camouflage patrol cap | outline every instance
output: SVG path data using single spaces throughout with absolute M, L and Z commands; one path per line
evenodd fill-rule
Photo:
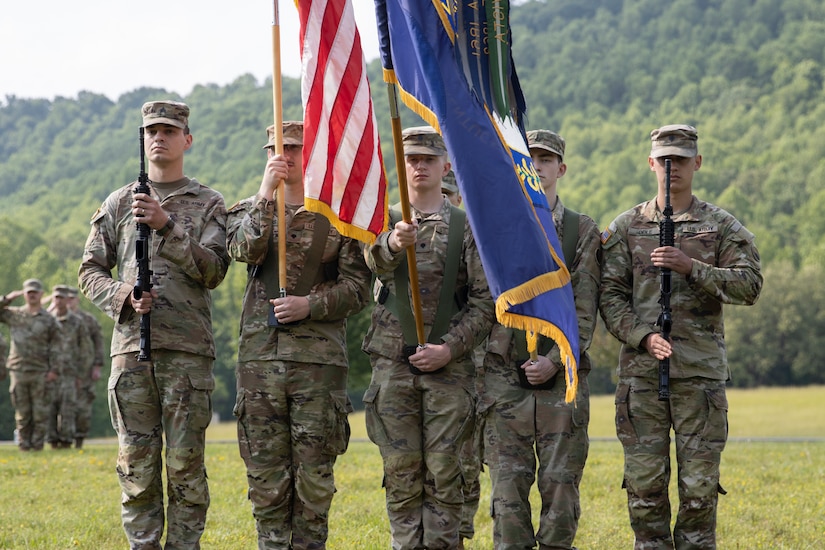
M 185 103 L 172 101 L 152 101 L 144 104 L 142 108 L 143 124 L 144 128 L 157 124 L 166 124 L 183 129 L 188 127 L 189 108 Z
M 684 124 L 676 124 L 672 125 L 667 125 L 654 130 L 650 134 L 652 144 L 650 158 L 659 158 L 667 156 L 690 157 L 695 157 L 698 153 L 697 141 L 698 135 L 696 129 L 692 126 Z
M 528 147 L 531 149 L 535 148 L 545 150 L 558 155 L 562 161 L 565 153 L 565 141 L 558 133 L 548 130 L 540 129 L 538 130 L 532 130 L 527 132 Z
M 43 284 L 39 279 L 31 278 L 24 281 L 23 288 L 24 293 L 32 291 L 41 292 L 43 291 Z
M 65 298 L 70 297 L 70 288 L 66 285 L 55 285 L 52 290 L 53 296 Z
M 442 178 L 441 185 L 442 191 L 454 194 L 459 192 L 456 182 L 455 174 L 452 169 Z
M 303 121 L 285 121 L 282 123 L 283 139 L 283 145 L 292 145 L 303 146 Z M 267 128 L 267 134 L 268 142 L 263 148 L 275 147 L 274 123 Z
M 402 134 L 402 141 L 405 155 L 412 155 L 417 154 L 438 156 L 445 155 L 447 152 L 443 139 L 432 126 L 420 126 L 405 129 Z
M 79 290 L 75 287 L 67 287 L 67 291 L 70 298 L 74 298 L 79 296 Z

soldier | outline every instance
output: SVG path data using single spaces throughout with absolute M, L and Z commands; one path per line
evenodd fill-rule
M 226 252 L 226 209 L 221 194 L 184 175 L 184 152 L 191 147 L 193 139 L 188 126 L 189 106 L 174 101 L 154 101 L 143 104 L 142 111 L 151 194 L 134 193 L 134 181 L 111 194 L 94 215 L 79 272 L 79 289 L 97 306 L 115 321 L 111 347 L 112 363 L 108 384 L 111 419 L 119 440 L 117 468 L 121 491 L 122 522 L 131 548 L 158 549 L 164 528 L 163 464 L 162 451 L 165 440 L 165 461 L 168 492 L 166 548 L 198 548 L 210 502 L 204 460 L 205 433 L 212 416 L 211 393 L 215 386 L 212 371 L 215 353 L 210 306 L 210 291 L 224 279 L 230 260 Z M 153 289 L 135 299 L 134 291 L 137 275 L 135 243 L 137 220 L 153 229 L 150 250 Z M 140 345 L 140 317 L 151 313 L 151 361 L 137 361 Z M 118 279 L 111 277 L 116 268 Z
M 333 469 L 337 456 L 346 452 L 350 431 L 347 415 L 353 410 L 347 392 L 346 318 L 367 306 L 370 274 L 365 264 L 358 241 L 342 236 L 323 215 L 305 210 L 302 168 L 303 122 L 283 122 L 284 155 L 275 155 L 274 126 L 267 128 L 269 142 L 264 146 L 268 159 L 258 193 L 230 208 L 227 227 L 228 246 L 231 258 L 248 264 L 249 273 L 242 312 L 237 371 L 236 412 L 240 453 L 245 463 L 252 509 L 256 522 L 259 549 L 325 549 L 329 511 L 335 490 Z M 280 297 L 278 243 L 275 192 L 283 180 L 287 231 L 285 257 L 288 295 Z
M 42 451 L 47 430 L 50 404 L 45 390 L 47 382 L 57 381 L 62 369 L 59 342 L 59 327 L 57 321 L 42 306 L 43 285 L 39 279 L 29 279 L 24 282 L 23 289 L 11 292 L 0 299 L 0 321 L 8 325 L 10 330 L 11 344 L 7 365 L 11 375 L 9 390 L 12 404 L 15 409 L 15 422 L 18 433 L 18 446 L 21 451 Z M 10 303 L 21 295 L 25 297 L 25 306 L 9 307 Z
M 1 333 L 0 335 L 0 380 L 5 380 L 7 373 L 6 362 L 6 358 L 8 351 L 8 345 L 5 339 Z
M 461 522 L 459 530 L 460 541 L 459 548 L 463 548 L 463 539 L 472 539 L 474 535 L 474 518 L 479 506 L 481 489 L 480 485 L 481 457 L 481 442 L 479 430 L 480 424 L 476 423 L 472 436 L 467 438 L 460 451 L 460 460 L 463 473 L 464 484 L 462 489 L 463 495 L 463 502 L 461 514 Z M 462 204 L 462 197 L 458 188 L 454 172 L 451 168 L 441 181 L 441 191 L 453 206 L 458 207 Z M 473 360 L 477 367 L 477 372 L 483 360 L 483 350 L 485 346 L 482 344 L 473 351 Z M 483 380 L 477 375 L 476 386 Z
M 368 435 L 382 453 L 387 507 L 394 549 L 431 548 L 456 548 L 459 544 L 459 529 L 462 504 L 462 473 L 458 455 L 466 438 L 473 434 L 476 395 L 472 351 L 486 337 L 494 319 L 494 308 L 475 242 L 463 211 L 452 206 L 441 193 L 441 180 L 451 168 L 443 140 L 430 126 L 406 129 L 403 138 L 407 179 L 413 215 L 412 223 L 401 222 L 399 213 L 393 214 L 394 228 L 379 235 L 375 243 L 364 251 L 367 263 L 378 279 L 376 286 L 377 302 L 362 348 L 370 355 L 373 377 L 364 397 Z M 413 244 L 415 250 L 426 345 L 417 347 L 416 331 L 406 289 L 409 283 L 405 249 Z
M 658 196 L 619 215 L 602 235 L 604 263 L 600 312 L 609 331 L 621 342 L 616 393 L 616 429 L 625 454 L 623 487 L 627 490 L 629 516 L 637 549 L 670 548 L 715 548 L 718 493 L 725 494 L 720 484 L 720 458 L 727 439 L 727 402 L 725 385 L 729 375 L 724 343 L 723 304 L 753 304 L 759 298 L 763 280 L 754 236 L 729 213 L 692 195 L 693 174 L 702 166 L 702 156 L 698 153 L 696 128 L 682 123 L 662 127 L 651 132 L 652 145 L 648 163 L 658 182 Z M 672 269 L 672 327 L 669 341 L 662 337 L 656 323 L 661 311 L 660 268 Z M 660 222 L 665 205 L 666 160 L 671 159 L 671 188 L 675 242 L 674 246 L 659 246 Z M 670 430 L 674 430 L 680 506 L 672 534 L 668 490 L 670 474 Z M 658 400 L 658 361 L 670 357 L 670 400 Z
M 453 206 L 459 207 L 462 202 L 462 197 L 458 188 L 454 172 L 451 169 L 442 179 L 441 186 L 442 194 L 445 195 Z
M 557 182 L 566 172 L 564 138 L 549 130 L 533 130 L 526 134 L 532 159 L 552 212 L 554 227 L 563 246 L 563 255 L 571 276 L 579 333 L 578 392 L 574 403 L 565 403 L 566 386 L 558 346 L 540 335 L 537 360 L 531 361 L 528 354 L 525 333 L 496 324 L 491 331 L 484 363 L 484 382 L 481 408 L 484 412 L 484 456 L 489 468 L 492 483 L 491 506 L 494 542 L 496 549 L 538 548 L 571 549 L 581 513 L 579 487 L 588 453 L 589 393 L 587 378 L 591 365 L 588 352 L 597 318 L 601 258 L 598 226 L 591 218 L 565 207 L 557 194 Z M 530 490 L 535 482 L 542 502 L 537 532 L 531 523 Z
M 79 373 L 77 395 L 75 425 L 75 448 L 82 448 L 84 440 L 88 434 L 91 425 L 92 405 L 96 396 L 95 385 L 100 378 L 104 360 L 104 344 L 101 326 L 95 316 L 79 307 L 78 289 L 74 287 L 68 287 L 69 296 L 67 303 L 70 310 L 81 317 L 86 327 L 90 342 L 86 349 L 87 356 L 84 363 L 90 368 L 82 367 Z
M 57 320 L 61 328 L 60 333 L 61 355 L 63 367 L 59 379 L 46 385 L 50 403 L 48 434 L 47 439 L 53 449 L 66 449 L 71 448 L 75 433 L 75 420 L 77 405 L 77 395 L 83 369 L 88 371 L 87 360 L 90 342 L 87 328 L 81 317 L 71 312 L 68 306 L 69 296 L 69 287 L 65 285 L 55 285 L 52 291 L 50 312 Z

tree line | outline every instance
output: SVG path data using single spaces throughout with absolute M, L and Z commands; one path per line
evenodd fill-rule
M 527 128 L 557 129 L 566 139 L 568 172 L 559 182 L 559 193 L 565 204 L 594 218 L 603 228 L 619 213 L 655 195 L 655 181 L 646 164 L 650 129 L 678 121 L 697 126 L 704 163 L 694 182 L 695 194 L 730 211 L 757 236 L 765 278 L 764 293 L 754 308 L 730 308 L 726 313 L 726 328 L 733 386 L 825 384 L 818 336 L 825 333 L 825 289 L 820 290 L 825 254 L 825 187 L 825 2 L 818 0 L 595 0 L 591 2 L 533 0 L 512 6 L 514 59 L 528 107 Z M 155 88 L 139 88 L 113 99 L 91 92 L 51 99 L 5 97 L 0 110 L 0 293 L 20 287 L 25 279 L 36 275 L 47 285 L 74 283 L 92 215 L 109 192 L 135 179 L 138 171 L 138 130 L 141 104 L 151 99 L 178 99 L 190 104 L 194 143 L 186 161 L 187 174 L 222 192 L 228 206 L 256 192 L 264 164 L 265 129 L 272 121 L 271 83 L 244 74 L 228 85 L 199 85 L 183 97 Z M 234 371 L 241 301 L 246 278 L 244 266 L 232 265 L 224 283 L 214 292 L 214 324 L 217 346 L 215 409 L 224 419 L 230 418 L 235 395 Z M 349 321 L 350 390 L 357 403 L 369 380 L 369 364 L 359 345 L 370 317 L 366 310 Z M 377 59 L 368 67 L 388 177 L 396 182 L 387 96 Z M 590 383 L 595 392 L 612 392 L 618 345 L 600 326 L 592 348 L 595 364 Z M 283 78 L 284 119 L 301 119 L 300 81 Z M 10 438 L 13 419 L 5 381 L 0 386 L 0 438 Z M 104 380 L 99 383 L 94 431 L 109 433 Z M 113 324 L 86 301 L 81 306 L 98 316 L 108 343 Z M 419 117 L 404 109 L 401 116 L 404 127 L 421 124 Z M 396 185 L 390 184 L 391 203 L 398 199 Z

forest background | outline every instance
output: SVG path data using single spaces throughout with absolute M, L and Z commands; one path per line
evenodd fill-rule
M 592 216 L 603 229 L 619 213 L 655 195 L 655 181 L 646 164 L 651 129 L 671 122 L 696 125 L 704 163 L 694 182 L 695 195 L 729 210 L 756 235 L 765 277 L 763 293 L 756 306 L 725 309 L 728 353 L 734 387 L 787 386 L 825 383 L 825 284 L 825 238 L 825 17 L 825 0 L 592 0 L 526 1 L 511 7 L 514 58 L 528 106 L 527 128 L 557 129 L 567 139 L 567 173 L 558 185 L 564 205 Z M 182 97 L 162 89 L 140 88 L 113 99 L 91 92 L 51 100 L 7 96 L 0 106 L 0 294 L 21 288 L 25 278 L 38 277 L 47 285 L 77 282 L 77 270 L 93 213 L 110 192 L 137 178 L 139 109 L 146 100 L 178 99 L 189 103 L 194 144 L 185 161 L 186 173 L 223 193 L 227 207 L 257 191 L 264 164 L 265 127 L 272 122 L 272 81 L 260 82 L 247 73 L 226 86 L 200 85 Z M 213 321 L 218 353 L 215 369 L 214 409 L 224 421 L 230 418 L 235 396 L 234 370 L 241 301 L 246 279 L 245 266 L 233 263 L 225 281 L 214 293 Z M 387 98 L 377 59 L 368 68 L 393 203 L 398 197 Z M 359 346 L 370 317 L 367 309 L 349 320 L 350 394 L 357 407 L 370 376 L 369 362 Z M 618 343 L 600 326 L 591 348 L 595 366 L 589 380 L 594 393 L 613 392 Z M 301 119 L 300 80 L 283 78 L 284 119 Z M 105 403 L 106 376 L 99 382 L 92 436 L 112 435 Z M 5 382 L 0 383 L 0 439 L 11 439 L 14 420 Z M 102 323 L 107 351 L 113 323 L 85 299 L 81 306 L 95 314 Z M 406 110 L 401 114 L 404 127 L 421 123 L 418 117 Z

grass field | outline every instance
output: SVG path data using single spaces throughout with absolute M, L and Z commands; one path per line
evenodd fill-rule
M 792 389 L 733 390 L 729 391 L 731 439 L 723 456 L 722 483 L 729 495 L 720 497 L 718 537 L 720 549 L 825 549 L 825 387 Z M 49 451 L 21 454 L 12 445 L 0 445 L 0 549 L 121 549 L 127 546 L 120 526 L 119 493 L 114 468 L 117 449 L 112 440 L 87 445 L 82 451 Z M 381 485 L 381 460 L 376 447 L 366 440 L 362 414 L 352 415 L 353 440 L 347 453 L 340 458 L 335 470 L 338 490 L 331 509 L 329 549 L 389 549 L 389 533 Z M 597 396 L 592 399 L 591 449 L 581 488 L 583 513 L 576 542 L 580 549 L 616 549 L 633 547 L 625 507 L 625 493 L 621 489 L 622 453 L 612 429 L 612 396 Z M 238 455 L 233 422 L 211 426 L 208 433 L 207 462 L 212 500 L 202 546 L 206 550 L 256 549 L 254 525 L 246 495 L 244 468 Z M 490 550 L 489 477 L 482 473 L 482 503 L 476 518 L 476 535 L 467 548 Z

